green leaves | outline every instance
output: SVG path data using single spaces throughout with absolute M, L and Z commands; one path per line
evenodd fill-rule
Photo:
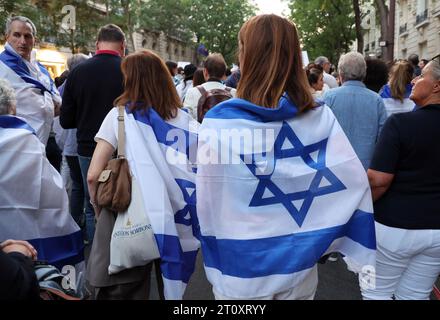
M 189 0 L 190 8 L 190 13 L 188 16 L 188 28 L 195 33 L 197 41 L 204 44 L 210 52 L 215 52 L 222 53 L 227 63 L 230 64 L 236 61 L 236 53 L 238 45 L 238 33 L 244 22 L 256 13 L 256 7 L 247 0 L 226 0 L 222 1 L 210 0 Z
M 94 6 L 90 6 L 91 1 L 79 0 L 37 0 L 33 1 L 21 0 L 0 0 L 0 30 L 4 30 L 6 18 L 9 14 L 26 15 L 37 25 L 39 40 L 53 42 L 60 46 L 70 47 L 74 51 L 85 51 L 94 41 L 99 27 L 108 23 L 114 23 L 120 26 L 127 34 L 128 40 L 132 42 L 131 32 L 142 29 L 160 31 L 185 41 L 193 41 L 204 44 L 210 52 L 218 52 L 223 54 L 228 64 L 236 62 L 235 56 L 238 44 L 237 36 L 242 24 L 256 13 L 256 7 L 248 0 L 226 0 L 222 1 L 212 0 L 94 0 Z M 61 29 L 61 23 L 63 16 L 61 12 L 62 7 L 68 4 L 73 5 L 76 9 L 76 29 L 73 33 Z
M 309 57 L 312 59 L 322 55 L 327 56 L 333 63 L 337 63 L 337 60 L 342 53 L 349 51 L 350 46 L 356 37 L 354 14 L 351 1 L 343 0 L 291 0 L 289 7 L 291 11 L 291 18 L 298 27 L 302 41 L 303 49 L 308 52 Z

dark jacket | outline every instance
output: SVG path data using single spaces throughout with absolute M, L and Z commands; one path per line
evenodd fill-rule
M 32 260 L 21 253 L 15 252 L 7 254 L 0 250 L 0 300 L 35 300 L 39 299 L 39 287 Z
M 96 145 L 94 138 L 100 127 L 105 117 L 112 107 L 115 99 L 123 93 L 123 76 L 120 67 L 121 57 L 110 54 L 99 54 L 79 65 L 70 73 L 67 79 L 63 95 L 63 100 L 60 115 L 60 123 L 62 127 L 66 129 L 77 128 L 78 154 L 81 156 L 92 157 L 94 149 Z

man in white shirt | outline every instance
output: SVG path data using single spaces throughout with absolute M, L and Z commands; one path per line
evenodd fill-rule
M 333 76 L 329 74 L 331 66 L 331 64 L 327 58 L 323 56 L 319 57 L 315 59 L 315 64 L 316 64 L 322 67 L 324 71 L 323 77 L 324 83 L 329 87 L 327 88 L 331 89 L 339 87 L 337 81 Z M 327 91 L 325 89 L 325 87 L 323 91 Z
M 54 116 L 58 111 L 61 104 L 61 98 L 48 72 L 45 67 L 38 63 L 32 53 L 35 42 L 36 30 L 35 25 L 26 17 L 16 16 L 8 19 L 6 26 L 6 40 L 5 49 L 0 55 L 0 77 L 9 81 L 15 91 L 17 100 L 17 116 L 21 117 L 34 129 L 37 136 L 43 144 L 47 144 Z
M 226 64 L 224 59 L 221 54 L 210 54 L 204 63 L 204 75 L 206 82 L 201 85 L 206 91 L 217 89 L 225 89 L 226 85 L 223 84 L 221 80 L 225 74 L 226 70 Z M 197 119 L 197 108 L 199 100 L 202 96 L 200 90 L 196 87 L 189 89 L 186 95 L 184 103 L 184 107 L 194 119 Z M 236 94 L 236 89 L 231 89 L 230 93 L 234 98 Z

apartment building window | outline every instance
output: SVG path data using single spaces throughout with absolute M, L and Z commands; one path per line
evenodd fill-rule
M 406 49 L 402 49 L 401 53 L 402 57 L 402 59 L 406 59 L 407 57 L 407 49 L 405 48 Z
M 428 0 L 418 0 L 417 3 L 417 8 L 416 25 L 421 23 L 427 20 L 428 14 Z
M 425 42 L 419 44 L 419 55 L 420 59 L 428 59 L 428 48 L 426 40 Z
M 408 4 L 408 0 L 401 0 L 400 3 L 399 7 L 400 11 L 399 30 L 399 35 L 403 36 L 407 35 L 408 28 L 407 23 L 408 25 L 408 15 L 409 9 Z
M 401 24 L 404 24 L 408 22 L 408 15 L 409 9 L 408 4 L 408 0 L 403 0 L 400 2 L 401 18 Z

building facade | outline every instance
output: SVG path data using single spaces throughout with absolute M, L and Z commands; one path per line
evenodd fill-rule
M 375 7 L 373 4 L 373 0 L 369 2 L 365 2 L 361 9 L 363 18 L 362 23 L 362 27 L 364 31 L 364 52 L 365 56 L 381 58 L 382 56 L 382 49 L 379 44 L 380 43 L 381 31 L 380 21 L 378 19 L 377 12 Z
M 162 32 L 158 32 L 145 30 L 142 30 L 133 34 L 134 44 L 134 51 L 142 49 L 148 49 L 153 51 L 163 58 L 165 61 L 169 60 L 177 62 L 193 63 L 197 66 L 197 53 L 195 48 L 195 44 L 184 42 L 176 38 L 167 35 Z
M 430 59 L 439 54 L 440 54 L 440 0 L 398 0 L 396 3 L 396 17 L 395 36 L 394 57 L 397 59 L 404 59 L 413 53 L 418 54 L 420 59 Z
M 418 55 L 420 59 L 430 59 L 439 54 L 440 54 L 440 0 L 396 0 L 395 24 L 394 43 L 394 59 L 404 59 L 414 53 Z M 367 56 L 382 58 L 382 49 L 380 46 L 381 37 L 380 30 L 380 23 L 378 19 L 378 13 L 373 4 L 373 0 L 364 4 L 362 8 L 363 19 L 362 24 L 364 31 L 364 54 Z M 389 6 L 389 0 L 385 3 Z

